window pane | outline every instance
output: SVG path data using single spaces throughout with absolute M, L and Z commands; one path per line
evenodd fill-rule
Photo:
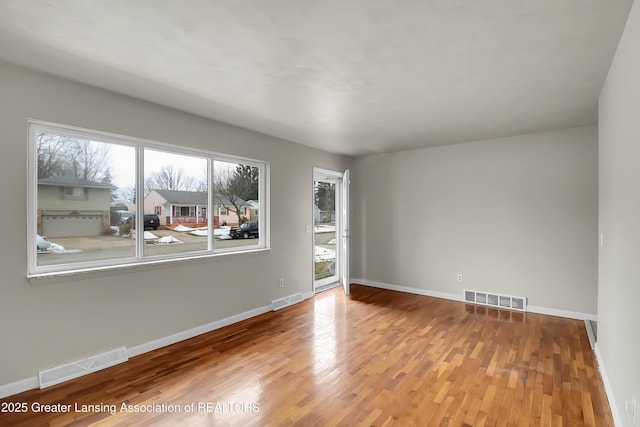
M 255 166 L 245 164 L 220 161 L 214 161 L 214 181 L 215 239 L 215 248 L 227 251 L 237 247 L 254 246 L 260 244 L 260 236 L 262 229 L 259 220 L 259 214 L 260 202 L 259 198 L 260 178 L 260 169 Z
M 264 248 L 267 238 L 264 202 L 260 199 L 267 190 L 264 186 L 269 167 L 263 162 L 251 160 L 229 161 L 228 157 L 172 146 L 147 143 L 121 136 L 34 122 L 30 122 L 29 207 L 29 275 L 33 277 L 50 273 L 108 268 L 145 261 L 149 257 L 184 259 L 191 256 L 214 255 L 214 251 L 231 252 Z M 215 183 L 219 191 L 215 194 L 209 184 Z M 138 155 L 143 156 L 144 162 L 140 163 Z M 215 231 L 209 236 L 209 228 Z
M 322 280 L 336 275 L 337 236 L 336 231 L 336 185 L 334 182 L 322 181 L 314 181 L 314 215 L 315 237 L 315 280 Z
M 206 213 L 208 201 L 207 158 L 172 153 L 149 149 L 144 149 L 144 211 L 145 215 L 144 256 L 173 255 L 208 250 L 208 238 L 207 234 L 208 220 Z M 156 214 L 161 211 L 163 215 Z
M 38 131 L 35 135 L 37 159 L 37 197 L 36 228 L 37 266 L 46 266 L 127 258 L 135 258 L 135 241 L 130 238 L 126 221 L 127 215 L 134 206 L 135 166 L 135 151 L 134 147 Z

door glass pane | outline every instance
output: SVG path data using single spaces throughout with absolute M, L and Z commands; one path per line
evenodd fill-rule
M 207 159 L 199 157 L 155 150 L 144 149 L 144 256 L 171 255 L 208 250 L 208 219 L 206 212 L 208 201 Z M 157 215 L 158 210 L 163 215 Z
M 336 276 L 336 252 L 337 248 L 336 219 L 336 184 L 332 182 L 320 181 L 315 180 L 314 183 L 314 216 L 315 238 L 315 281 L 330 278 Z
M 38 266 L 47 266 L 116 259 L 135 258 L 135 241 L 129 238 L 128 230 L 124 223 L 134 205 L 135 167 L 135 152 L 134 147 L 67 136 L 45 132 L 35 134 L 37 157 L 37 205 L 36 220 L 37 234 L 36 238 L 37 256 L 36 262 Z

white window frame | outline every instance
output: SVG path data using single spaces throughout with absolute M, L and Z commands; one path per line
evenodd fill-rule
M 28 183 L 27 216 L 28 278 L 39 278 L 148 265 L 230 255 L 251 252 L 270 250 L 270 227 L 269 208 L 270 166 L 269 162 L 241 157 L 209 151 L 193 149 L 165 143 L 49 122 L 30 119 L 28 123 Z M 213 167 L 215 161 L 242 164 L 258 168 L 260 176 L 258 194 L 261 207 L 259 237 L 255 244 L 228 248 L 216 248 L 213 230 L 213 218 L 209 223 L 207 250 L 166 255 L 145 255 L 143 234 L 144 228 L 142 223 L 144 215 L 136 215 L 136 256 L 131 258 L 99 260 L 41 266 L 37 266 L 37 247 L 36 243 L 38 194 L 36 135 L 42 132 L 133 147 L 136 153 L 136 212 L 144 212 L 144 149 L 158 150 L 188 156 L 194 156 L 207 159 L 208 166 L 208 199 L 207 212 L 213 212 L 215 207 L 213 181 L 214 172 Z

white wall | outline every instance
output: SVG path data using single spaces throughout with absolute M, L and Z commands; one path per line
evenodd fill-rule
M 499 292 L 529 298 L 529 305 L 590 315 L 595 315 L 597 307 L 597 130 L 594 126 L 572 129 L 358 158 L 354 171 L 353 277 L 425 290 L 462 296 L 463 288 Z M 456 273 L 464 274 L 463 285 L 456 282 Z
M 599 252 L 598 347 L 601 362 L 609 379 L 611 405 L 617 408 L 625 425 L 631 425 L 625 411 L 625 402 L 635 395 L 640 404 L 640 334 L 640 309 L 638 304 L 640 300 L 640 55 L 640 5 L 636 2 L 632 9 L 601 95 L 599 106 L 599 142 L 600 202 L 599 221 L 604 243 Z
M 224 318 L 269 304 L 271 300 L 297 292 L 310 292 L 312 288 L 312 236 L 304 231 L 312 219 L 312 166 L 343 170 L 349 166 L 350 158 L 327 153 L 98 89 L 49 76 L 0 62 L 0 160 L 1 198 L 4 202 L 0 214 L 2 254 L 0 258 L 0 386 L 35 376 L 39 370 L 56 366 L 121 346 L 136 346 Z M 114 272 L 85 274 L 56 280 L 42 280 L 31 283 L 26 279 L 27 118 L 32 118 L 264 160 L 271 162 L 271 252 L 231 255 L 220 258 L 150 267 L 139 267 Z M 278 277 L 284 277 L 286 286 L 282 290 L 277 287 Z

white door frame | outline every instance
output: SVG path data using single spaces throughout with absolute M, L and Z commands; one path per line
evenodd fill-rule
M 314 293 L 324 290 L 343 285 L 346 294 L 349 295 L 348 248 L 348 212 L 349 208 L 348 203 L 348 182 L 345 183 L 345 176 L 348 180 L 348 171 L 341 172 L 317 167 L 313 167 L 313 175 L 312 186 L 314 186 L 315 181 L 323 179 L 336 184 L 336 221 L 336 271 L 335 275 L 329 278 L 316 281 L 315 278 L 315 200 L 312 200 L 312 259 L 312 279 Z M 347 223 L 344 222 L 346 217 Z
M 350 260 L 349 256 L 351 235 L 350 232 L 350 222 L 349 218 L 350 212 L 350 205 L 349 201 L 350 193 L 350 173 L 349 169 L 346 169 L 343 174 L 341 193 L 341 210 L 340 214 L 341 220 L 341 226 L 338 232 L 341 236 L 339 241 L 341 254 L 342 265 L 341 272 L 341 279 L 345 294 L 350 296 Z

